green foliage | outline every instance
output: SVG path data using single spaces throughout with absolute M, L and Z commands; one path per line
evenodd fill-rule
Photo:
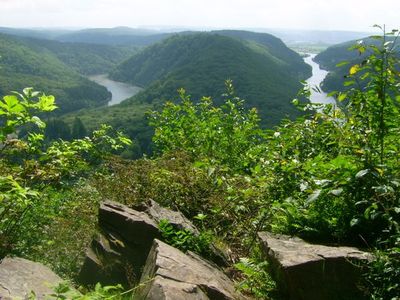
M 59 114 L 76 110 L 87 107 L 93 107 L 105 105 L 109 98 L 109 93 L 105 88 L 90 81 L 79 74 L 60 60 L 55 53 L 61 54 L 66 52 L 68 47 L 62 46 L 65 47 L 62 51 L 55 51 L 53 52 L 45 47 L 46 41 L 42 42 L 29 39 L 23 39 L 2 34 L 0 34 L 0 96 L 5 96 L 8 91 L 13 90 L 20 90 L 27 86 L 33 86 L 40 90 L 44 90 L 51 94 L 54 94 L 58 100 Z
M 177 229 L 170 223 L 166 220 L 161 220 L 158 226 L 161 232 L 164 241 L 170 245 L 183 251 L 192 251 L 204 257 L 208 258 L 212 255 L 210 251 L 211 251 L 212 235 L 208 232 L 202 232 L 197 235 L 191 231 L 187 229 Z
M 267 261 L 257 261 L 250 258 L 241 258 L 239 262 L 235 264 L 235 268 L 242 273 L 242 277 L 241 281 L 237 284 L 239 290 L 247 294 L 251 295 L 257 299 L 264 299 L 269 298 L 272 292 L 274 292 L 276 288 L 276 284 L 271 277 Z
M 186 94 L 184 90 L 180 90 L 181 104 L 175 104 L 168 102 L 161 113 L 156 112 L 152 112 L 150 124 L 155 127 L 155 133 L 153 139 L 156 146 L 161 152 L 175 151 L 184 151 L 191 154 L 195 160 L 208 161 L 212 165 L 225 165 L 231 168 L 244 169 L 248 168 L 251 161 L 248 160 L 248 151 L 261 141 L 261 132 L 258 124 L 259 120 L 255 110 L 246 111 L 244 107 L 244 101 L 234 96 L 232 82 L 226 81 L 227 91 L 225 103 L 220 107 L 214 107 L 211 98 L 202 98 L 198 104 L 194 104 Z
M 66 300 L 121 300 L 125 300 L 132 299 L 132 290 L 125 291 L 121 285 L 109 286 L 103 286 L 99 283 L 96 284 L 95 289 L 84 294 L 80 293 L 71 287 L 69 283 L 64 282 L 53 288 L 54 293 L 48 296 L 47 299 Z M 37 299 L 35 294 L 33 294 L 28 298 L 33 300 Z
M 50 112 L 56 108 L 54 97 L 41 94 L 30 88 L 25 88 L 21 94 L 10 95 L 4 96 L 0 104 L 0 138 L 1 146 L 0 155 L 2 159 L 0 163 L 0 188 L 1 192 L 0 201 L 0 256 L 13 252 L 22 252 L 28 249 L 30 243 L 34 242 L 32 230 L 39 225 L 44 225 L 57 214 L 57 207 L 60 203 L 50 197 L 46 198 L 46 193 L 52 189 L 47 186 L 51 183 L 54 188 L 68 185 L 89 170 L 89 166 L 96 164 L 107 156 L 110 151 L 116 151 L 131 142 L 120 133 L 114 133 L 110 127 L 105 125 L 93 133 L 92 137 L 68 142 L 61 140 L 45 145 L 43 145 L 45 124 L 36 114 L 44 112 Z M 21 139 L 17 139 L 17 134 L 23 126 L 33 126 L 27 136 Z M 45 198 L 48 202 L 44 202 Z
M 379 251 L 375 253 L 375 258 L 369 265 L 369 271 L 366 275 L 367 287 L 372 296 L 372 299 L 376 300 L 391 299 L 397 299 L 400 294 L 400 284 L 399 280 L 400 276 L 400 248 L 395 248 L 385 251 Z
M 209 216 L 208 225 L 221 234 L 240 252 L 253 247 L 256 232 L 264 229 L 298 235 L 315 242 L 341 243 L 385 249 L 397 249 L 400 218 L 399 188 L 400 174 L 398 155 L 400 148 L 398 137 L 399 131 L 399 62 L 395 47 L 397 31 L 392 31 L 390 39 L 385 31 L 382 38 L 374 37 L 380 43 L 368 45 L 359 44 L 354 48 L 360 53 L 370 53 L 363 63 L 349 66 L 347 78 L 348 93 L 336 93 L 337 100 L 343 103 L 342 107 L 295 103 L 299 108 L 309 114 L 294 121 L 285 121 L 273 131 L 260 131 L 257 125 L 257 116 L 249 118 L 245 112 L 232 120 L 240 120 L 235 126 L 241 129 L 237 136 L 223 126 L 229 123 L 229 116 L 237 116 L 235 110 L 227 110 L 225 115 L 222 108 L 214 107 L 207 98 L 194 105 L 182 92 L 182 104 L 167 104 L 163 112 L 153 114 L 152 123 L 155 127 L 155 142 L 164 154 L 173 151 L 185 151 L 193 163 L 193 168 L 203 170 L 211 180 L 212 188 L 221 194 L 216 202 L 213 194 L 207 194 L 209 206 L 198 202 L 189 202 L 189 211 L 201 211 Z M 375 286 L 371 291 L 377 293 L 397 291 L 395 267 L 398 263 L 398 255 L 391 255 L 388 263 L 374 265 L 371 278 L 381 278 L 382 285 L 377 285 L 378 279 L 371 280 Z M 245 141 L 241 151 L 230 151 L 239 143 Z M 240 127 L 249 120 L 250 127 Z
M 369 55 L 373 53 L 372 48 L 366 47 L 364 51 L 360 52 L 350 51 L 348 50 L 358 43 L 363 47 L 368 46 L 379 47 L 381 42 L 374 37 L 367 37 L 357 41 L 351 41 L 331 46 L 317 55 L 315 59 L 323 68 L 329 71 L 328 75 L 324 80 L 322 86 L 323 90 L 327 92 L 348 90 L 347 85 L 345 84 L 347 76 L 349 75 L 349 68 L 354 65 L 364 64 Z M 390 34 L 386 36 L 387 41 L 394 40 Z M 396 56 L 400 57 L 398 50 Z M 394 42 L 398 45 L 398 41 Z

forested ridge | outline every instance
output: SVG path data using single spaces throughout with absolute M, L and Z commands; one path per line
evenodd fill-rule
M 64 113 L 90 107 L 105 106 L 111 95 L 105 88 L 85 78 L 84 75 L 106 73 L 118 63 L 135 53 L 136 48 L 128 47 L 116 47 L 104 45 L 73 44 L 54 41 L 12 36 L 0 33 L 0 50 L 1 54 L 0 63 L 0 95 L 4 95 L 10 91 L 21 89 L 27 86 L 33 86 L 38 89 L 46 91 L 57 96 L 60 109 L 58 113 Z

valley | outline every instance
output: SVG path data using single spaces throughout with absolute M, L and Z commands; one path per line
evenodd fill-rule
M 58 299 L 198 299 L 328 299 L 398 299 L 400 222 L 399 161 L 399 55 L 396 31 L 382 37 L 365 38 L 353 52 L 346 51 L 364 32 L 301 30 L 225 30 L 218 27 L 203 31 L 131 28 L 121 26 L 112 28 L 21 29 L 0 27 L 0 235 L 0 297 L 14 293 L 14 286 L 26 282 L 11 264 L 35 265 L 43 271 L 50 267 L 55 282 L 68 281 L 45 291 Z M 310 102 L 335 105 L 310 105 Z
M 30 79 L 15 73 L 16 80 L 12 81 L 16 87 L 31 86 L 54 94 L 61 109 L 56 113 L 61 116 L 60 121 L 71 126 L 76 118 L 82 121 L 85 127 L 90 131 L 105 123 L 124 131 L 136 144 L 131 157 L 139 157 L 144 153 L 152 153 L 151 139 L 152 131 L 147 124 L 146 113 L 158 109 L 167 101 L 179 102 L 177 90 L 183 87 L 196 103 L 204 95 L 211 97 L 217 105 L 223 102 L 224 82 L 228 79 L 233 81 L 236 95 L 245 100 L 246 108 L 255 107 L 259 114 L 262 127 L 272 128 L 285 118 L 293 119 L 301 115 L 300 111 L 291 104 L 301 87 L 300 80 L 307 80 L 313 86 L 325 75 L 310 58 L 302 59 L 300 55 L 286 46 L 279 38 L 266 33 L 232 30 L 223 30 L 207 32 L 198 32 L 164 33 L 120 27 L 112 29 L 85 30 L 70 32 L 47 32 L 8 30 L 0 29 L 14 35 L 3 34 L 3 39 L 7 39 L 18 47 L 24 47 L 34 55 L 47 54 L 40 59 L 48 58 L 60 65 L 56 70 L 64 70 L 57 76 L 64 79 L 57 81 L 50 81 L 55 76 L 37 73 Z M 5 66 L 0 70 L 0 74 L 14 74 L 16 69 L 7 68 L 8 59 L 0 62 Z M 76 78 L 70 87 L 61 88 L 60 83 L 66 84 L 68 76 Z M 313 92 L 311 101 L 322 101 L 324 95 Z M 4 93 L 12 87 L 3 84 L 9 79 L 0 85 L 0 93 Z M 41 65 L 48 70 L 55 70 L 45 59 Z M 34 64 L 38 59 L 26 60 L 26 64 Z M 95 88 L 98 94 L 91 92 Z M 54 131 L 53 136 L 60 136 Z M 26 78 L 18 85 L 22 78 Z

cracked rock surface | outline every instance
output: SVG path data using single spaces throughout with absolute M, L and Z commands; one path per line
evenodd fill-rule
M 182 299 L 227 299 L 244 299 L 246 298 L 235 290 L 233 283 L 226 275 L 215 266 L 193 253 L 189 252 L 186 254 L 156 239 L 150 251 L 141 279 L 142 286 L 138 294 L 139 299 L 155 300 Z
M 23 299 L 27 299 L 32 290 L 38 299 L 43 299 L 47 296 L 53 293 L 52 287 L 57 286 L 63 280 L 47 267 L 39 263 L 34 262 L 21 258 L 13 258 L 5 257 L 0 263 L 0 300 Z
M 371 255 L 352 247 L 334 247 L 322 245 L 317 245 L 308 243 L 301 239 L 283 235 L 276 235 L 266 232 L 259 232 L 259 236 L 264 253 L 270 264 L 279 288 L 291 299 L 302 300 L 300 299 L 315 300 L 323 299 L 326 300 L 333 299 L 337 300 L 342 299 L 363 299 L 365 298 L 360 287 L 360 282 L 362 271 L 362 266 L 371 259 Z

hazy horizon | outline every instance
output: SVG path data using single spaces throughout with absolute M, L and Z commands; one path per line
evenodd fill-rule
M 390 0 L 383 1 L 377 10 L 377 2 L 370 1 L 352 0 L 322 1 L 312 0 L 302 3 L 292 0 L 282 0 L 278 2 L 265 0 L 213 0 L 194 1 L 182 0 L 172 0 L 168 1 L 156 0 L 139 1 L 121 0 L 71 0 L 66 3 L 54 0 L 0 0 L 0 10 L 2 14 L 0 26 L 5 27 L 28 28 L 76 29 L 91 28 L 109 28 L 123 26 L 134 28 L 171 29 L 195 29 L 199 30 L 216 29 L 254 29 L 343 31 L 370 32 L 374 31 L 372 24 L 386 25 L 387 30 L 400 27 L 398 15 L 400 8 L 400 1 Z

